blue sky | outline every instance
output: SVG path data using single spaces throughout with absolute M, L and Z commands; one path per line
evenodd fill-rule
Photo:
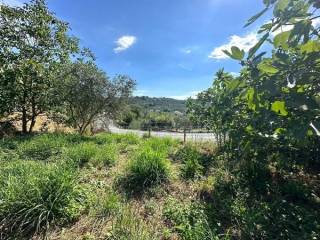
M 49 7 L 60 18 L 70 23 L 71 33 L 80 38 L 82 46 L 89 47 L 95 54 L 97 58 L 97 64 L 111 77 L 117 74 L 127 74 L 137 81 L 136 95 L 140 95 L 174 97 L 180 99 L 185 98 L 207 88 L 211 85 L 214 74 L 217 70 L 223 67 L 230 72 L 238 72 L 240 68 L 238 63 L 221 54 L 221 50 L 235 44 L 246 50 L 254 44 L 257 40 L 256 30 L 258 25 L 254 25 L 249 28 L 243 28 L 246 20 L 263 8 L 262 0 L 111 0 L 65 0 L 61 1 L 53 0 L 48 0 Z M 1 0 L 7 3 L 17 4 L 19 0 Z

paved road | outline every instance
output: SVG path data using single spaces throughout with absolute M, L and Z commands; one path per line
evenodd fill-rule
M 187 133 L 186 136 L 187 141 L 199 142 L 208 141 L 214 141 L 214 135 L 211 133 Z M 148 134 L 148 132 L 146 131 L 135 130 L 121 129 L 114 126 L 109 126 L 109 130 L 113 133 L 123 134 L 132 133 L 136 134 L 139 136 L 143 136 L 144 134 Z M 168 132 L 162 132 L 152 131 L 150 136 L 163 137 L 171 137 L 177 139 L 183 140 L 184 138 L 184 134 L 182 133 Z

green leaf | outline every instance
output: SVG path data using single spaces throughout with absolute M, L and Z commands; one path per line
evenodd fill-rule
M 254 55 L 257 51 L 267 39 L 269 37 L 269 33 L 266 33 L 259 41 L 256 45 L 249 50 L 248 59 L 249 59 L 254 56 Z
M 285 31 L 287 32 L 283 32 L 275 36 L 274 39 L 273 43 L 276 48 L 280 47 L 280 46 L 284 49 L 288 49 L 288 40 L 291 33 L 291 31 Z
M 272 64 L 265 62 L 263 62 L 259 64 L 258 67 L 259 70 L 267 74 L 277 74 L 275 73 L 279 72 L 279 70 L 273 66 L 272 65 Z
M 274 12 L 275 13 L 279 13 L 281 11 L 283 12 L 288 6 L 290 2 L 289 0 L 279 0 L 275 7 Z
M 309 41 L 305 44 L 304 44 L 300 47 L 301 51 L 301 52 L 306 53 L 319 52 L 320 50 L 320 43 L 319 41 L 311 40 Z
M 262 10 L 262 11 L 250 18 L 247 22 L 244 27 L 246 27 L 252 24 L 253 23 L 266 12 L 269 8 L 267 6 L 266 8 Z
M 288 114 L 287 110 L 286 109 L 285 102 L 283 101 L 276 101 L 272 104 L 271 109 L 271 110 L 282 116 L 287 116 Z
M 239 49 L 238 47 L 234 46 L 231 49 L 231 53 L 227 50 L 223 50 L 224 53 L 230 57 L 236 60 L 242 60 L 245 54 L 245 52 L 244 51 Z
M 238 47 L 234 46 L 231 48 L 233 58 L 237 60 L 242 60 L 245 54 L 245 53 L 244 51 L 239 49 Z

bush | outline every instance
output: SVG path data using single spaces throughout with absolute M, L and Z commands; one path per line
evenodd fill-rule
M 170 175 L 171 171 L 171 166 L 170 162 L 163 153 L 155 151 L 149 148 L 144 147 L 141 151 L 137 153 L 133 160 L 129 163 L 128 170 L 128 174 L 127 178 L 129 186 L 136 189 L 139 188 L 148 187 L 160 184 L 169 180 Z
M 204 212 L 204 207 L 200 204 L 195 202 L 191 203 L 183 203 L 175 199 L 170 198 L 166 203 L 163 212 L 164 217 L 171 223 L 174 229 L 179 235 L 183 240 L 209 240 L 218 239 L 213 232 L 212 232 L 208 223 L 207 217 Z
M 184 178 L 188 179 L 192 179 L 197 178 L 203 175 L 204 173 L 204 167 L 205 163 L 203 158 L 205 158 L 203 156 L 196 147 L 190 144 L 187 144 L 176 153 L 175 158 L 181 161 L 182 162 L 181 173 Z
M 40 232 L 56 224 L 62 224 L 67 223 L 76 219 L 84 208 L 84 196 L 83 192 L 77 183 L 77 177 L 73 170 L 63 165 L 52 164 L 48 165 L 40 162 L 24 161 L 14 161 L 16 162 L 5 163 L 0 166 L 0 232 L 8 236 L 14 235 L 18 233 L 24 237 L 35 232 Z
M 70 159 L 76 164 L 82 167 L 95 157 L 97 150 L 98 152 L 98 148 L 95 144 L 88 142 L 90 143 L 82 143 L 73 147 L 66 149 L 65 155 Z

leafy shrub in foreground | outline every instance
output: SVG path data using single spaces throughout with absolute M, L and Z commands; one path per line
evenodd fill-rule
M 127 177 L 128 185 L 133 188 L 139 188 L 148 187 L 153 185 L 157 185 L 162 183 L 168 181 L 171 173 L 171 166 L 170 162 L 163 153 L 154 151 L 149 148 L 144 148 L 139 152 L 137 153 L 133 160 L 129 163 L 128 170 L 128 175 Z
M 67 223 L 76 219 L 84 208 L 84 193 L 76 182 L 77 178 L 73 170 L 63 165 L 52 164 L 48 165 L 40 162 L 26 161 L 14 161 L 16 162 L 5 163 L 0 166 L 0 232 L 9 238 L 9 236 L 14 236 L 18 233 L 23 237 L 36 232 L 42 232 L 54 225 Z
M 187 144 L 176 153 L 175 158 L 181 161 L 182 162 L 181 173 L 183 177 L 187 179 L 191 179 L 199 177 L 204 174 L 204 163 L 202 154 L 199 151 L 196 147 L 190 144 Z
M 207 217 L 204 212 L 204 207 L 200 204 L 195 202 L 186 204 L 179 201 L 175 199 L 169 199 L 166 203 L 164 208 L 163 213 L 165 217 L 172 225 L 174 229 L 179 235 L 183 240 L 209 240 L 218 239 L 212 231 L 208 223 Z

